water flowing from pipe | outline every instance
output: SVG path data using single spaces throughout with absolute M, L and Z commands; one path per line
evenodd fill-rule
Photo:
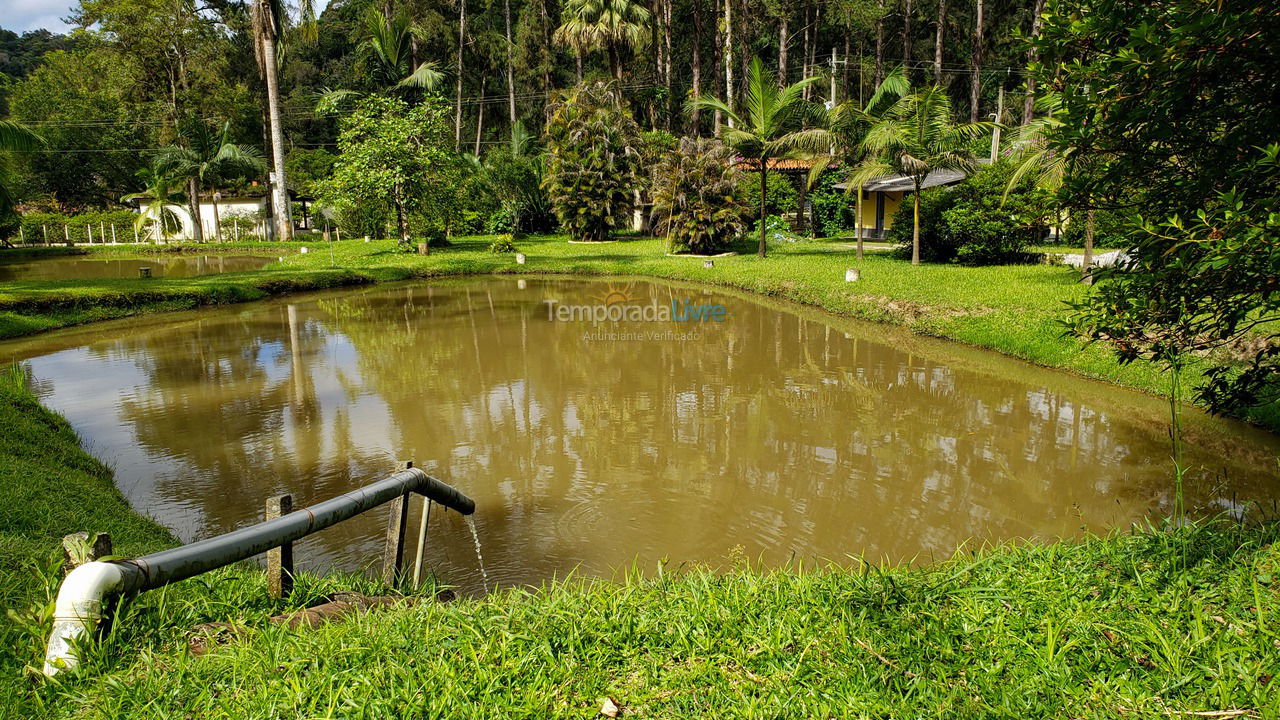
M 475 522 L 472 516 L 468 515 L 463 517 L 472 535 L 477 559 L 482 576 L 482 580 L 486 588 L 488 588 L 488 578 L 483 559 L 480 542 Z

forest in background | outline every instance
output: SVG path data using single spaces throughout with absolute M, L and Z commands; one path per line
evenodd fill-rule
M 332 166 L 337 144 L 339 114 L 318 112 L 319 99 L 332 91 L 375 92 L 395 83 L 394 75 L 425 67 L 440 72 L 435 89 L 450 105 L 454 149 L 482 156 L 491 148 L 508 146 L 514 124 L 541 129 L 549 96 L 585 77 L 616 77 L 641 129 L 712 136 L 717 118 L 709 111 L 689 112 L 685 100 L 698 94 L 731 99 L 741 96 L 751 58 L 759 56 L 783 83 L 820 75 L 805 91 L 815 101 L 865 99 L 892 67 L 903 66 L 915 82 L 943 85 L 962 118 L 991 120 L 1002 88 L 1009 96 L 1003 121 L 1017 125 L 1031 116 L 1026 67 L 1036 59 L 1029 43 L 1045 0 L 607 0 L 615 31 L 602 43 L 561 29 L 596 2 L 545 0 L 442 2 L 418 0 L 336 0 L 315 17 L 306 6 L 283 8 L 278 46 L 283 144 L 292 187 L 307 192 L 309 183 Z M 233 141 L 270 150 L 262 99 L 265 89 L 254 49 L 253 3 L 220 0 L 199 4 L 185 0 L 83 0 L 69 11 L 69 21 L 81 27 L 68 34 L 0 32 L 0 112 L 40 132 L 46 144 L 20 162 L 16 195 L 30 208 L 75 212 L 108 208 L 135 190 L 150 153 L 182 142 L 183 122 L 229 123 Z

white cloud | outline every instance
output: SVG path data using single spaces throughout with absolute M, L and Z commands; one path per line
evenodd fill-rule
M 71 0 L 2 0 L 3 10 L 0 14 L 0 27 L 19 33 L 42 28 L 55 32 L 66 32 L 70 27 L 60 19 L 70 14 L 72 5 Z

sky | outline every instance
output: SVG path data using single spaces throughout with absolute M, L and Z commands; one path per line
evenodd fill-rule
M 70 7 L 79 4 L 72 0 L 0 0 L 0 27 L 20 34 L 27 31 L 42 28 L 55 32 L 65 32 L 71 28 L 60 19 L 70 14 Z M 315 0 L 316 11 L 320 12 L 328 4 L 328 0 Z
M 64 32 L 70 28 L 59 19 L 70 14 L 71 0 L 0 0 L 0 27 L 20 34 L 27 31 L 42 28 L 55 32 Z

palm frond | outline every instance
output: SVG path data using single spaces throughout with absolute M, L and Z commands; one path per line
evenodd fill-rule
M 444 75 L 435 62 L 422 62 L 415 71 L 397 83 L 398 87 L 414 87 L 431 91 L 437 89 L 443 81 Z

